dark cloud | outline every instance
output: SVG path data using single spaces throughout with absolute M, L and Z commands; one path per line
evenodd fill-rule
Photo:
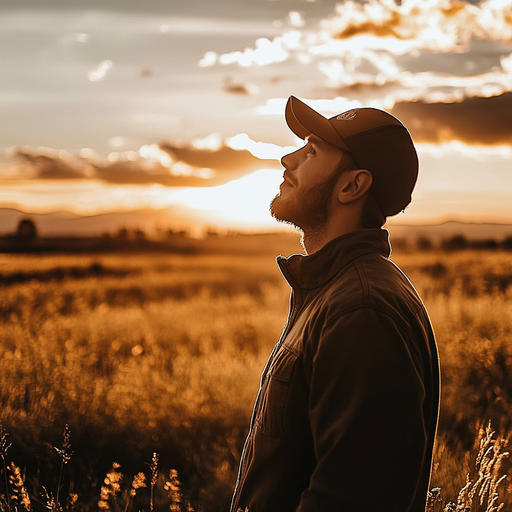
M 232 77 L 228 76 L 225 80 L 223 86 L 223 91 L 231 94 L 240 95 L 244 95 L 246 96 L 251 94 L 250 89 L 248 86 L 242 83 L 236 83 Z
M 188 165 L 199 168 L 208 168 L 212 169 L 218 173 L 240 177 L 247 174 L 262 168 L 273 168 L 280 169 L 281 167 L 278 161 L 274 160 L 259 159 L 253 156 L 249 151 L 243 150 L 235 150 L 223 144 L 218 150 L 197 149 L 191 146 L 178 146 L 171 143 L 160 143 L 160 148 L 176 160 L 182 161 Z
M 140 162 L 120 161 L 108 165 L 95 167 L 95 172 L 94 177 L 107 183 L 140 185 L 159 184 L 166 186 L 173 186 L 177 187 L 186 186 L 203 186 L 211 184 L 209 180 L 195 176 L 175 175 L 171 174 L 161 166 L 157 165 L 150 172 L 142 167 Z
M 180 147 L 169 143 L 161 143 L 160 148 L 171 156 L 174 162 L 169 170 L 157 161 L 140 159 L 131 160 L 120 155 L 119 159 L 115 162 L 87 160 L 76 155 L 64 154 L 48 148 L 17 148 L 10 153 L 20 161 L 23 179 L 29 176 L 33 179 L 95 179 L 117 184 L 159 184 L 171 187 L 203 187 L 220 185 L 241 177 L 262 168 L 281 168 L 276 160 L 260 160 L 247 151 L 238 151 L 223 145 L 217 150 L 198 149 L 191 146 Z
M 75 167 L 65 158 L 55 151 L 46 149 L 42 150 L 38 150 L 31 148 L 18 148 L 13 151 L 13 156 L 18 158 L 23 163 L 25 168 L 33 177 L 43 179 L 80 179 L 84 178 L 83 172 Z
M 411 103 L 399 103 L 390 111 L 396 116 L 408 127 L 415 141 L 420 142 L 430 142 L 434 143 L 449 140 L 458 140 L 470 144 L 507 144 L 512 145 L 512 93 L 506 93 L 499 96 L 487 98 L 475 97 L 466 99 L 458 103 L 425 103 L 420 101 Z

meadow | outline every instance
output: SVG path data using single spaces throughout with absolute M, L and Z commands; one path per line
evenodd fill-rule
M 7 464 L 16 463 L 33 510 L 43 510 L 60 493 L 62 507 L 67 510 L 141 510 L 188 510 L 217 512 L 227 510 L 261 369 L 287 318 L 289 290 L 275 263 L 274 254 L 301 251 L 296 238 L 244 237 L 231 244 L 231 252 L 220 249 L 229 243 L 221 240 L 197 253 L 0 255 L 0 421 L 7 434 L 0 448 Z M 512 509 L 512 487 L 508 477 L 496 484 L 511 468 L 504 454 L 512 426 L 512 372 L 512 254 L 505 251 L 421 251 L 396 249 L 392 258 L 408 275 L 424 299 L 436 331 L 442 366 L 442 404 L 431 486 L 442 489 L 433 493 L 432 510 L 467 510 L 467 494 L 473 492 L 471 510 L 493 511 L 504 502 L 504 510 Z M 479 434 L 483 451 L 477 469 L 489 475 L 481 506 L 475 485 L 479 473 L 475 468 Z M 12 469 L 0 466 L 0 493 L 6 497 L 5 487 L 16 487 Z M 466 475 L 471 472 L 472 484 L 466 487 L 466 507 L 448 509 L 466 483 Z M 71 433 L 68 445 L 63 445 L 62 434 L 67 424 Z M 484 430 L 490 419 L 495 434 Z M 63 451 L 71 457 L 64 465 Z M 373 476 L 369 467 L 369 491 Z M 499 495 L 488 498 L 489 489 Z M 138 475 L 140 487 L 134 487 Z

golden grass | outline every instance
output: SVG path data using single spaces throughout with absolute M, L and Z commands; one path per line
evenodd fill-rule
M 230 254 L 176 255 L 0 256 L 0 272 L 5 283 L 0 290 L 0 351 L 1 421 L 11 435 L 11 453 L 29 475 L 38 468 L 40 477 L 26 480 L 29 494 L 38 495 L 44 475 L 58 475 L 62 461 L 49 456 L 66 423 L 73 432 L 75 453 L 63 482 L 63 491 L 77 493 L 79 509 L 97 508 L 103 479 L 115 459 L 130 477 L 125 481 L 127 494 L 148 453 L 159 452 L 163 474 L 175 467 L 183 479 L 181 493 L 199 510 L 226 510 L 262 367 L 286 320 L 289 292 L 271 256 Z M 475 432 L 490 419 L 500 438 L 507 438 L 512 416 L 511 335 L 512 259 L 508 253 L 397 253 L 393 259 L 405 270 L 425 300 L 437 334 L 443 370 L 443 401 L 432 486 L 442 488 L 443 499 L 455 501 L 466 480 Z M 508 480 L 500 483 L 501 494 L 509 486 Z M 510 507 L 512 501 L 506 493 L 502 500 Z M 51 488 L 61 488 L 55 476 Z M 509 470 L 505 459 L 501 471 Z M 472 510 L 480 510 L 474 501 Z

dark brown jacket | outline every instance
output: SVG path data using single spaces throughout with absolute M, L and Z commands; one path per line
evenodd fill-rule
M 390 251 L 387 230 L 376 229 L 358 231 L 337 238 L 311 256 L 295 255 L 277 260 L 282 272 L 292 289 L 291 308 L 287 324 L 264 369 L 242 458 L 232 505 L 233 512 L 240 508 L 255 512 L 424 512 L 429 481 L 431 460 L 437 421 L 439 396 L 439 372 L 437 351 L 433 331 L 423 303 L 408 279 L 389 259 Z

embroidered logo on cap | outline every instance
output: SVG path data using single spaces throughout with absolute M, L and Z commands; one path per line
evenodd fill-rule
M 341 114 L 336 117 L 337 120 L 345 120 L 349 121 L 354 119 L 356 116 L 356 110 L 354 109 L 355 110 L 350 110 Z

